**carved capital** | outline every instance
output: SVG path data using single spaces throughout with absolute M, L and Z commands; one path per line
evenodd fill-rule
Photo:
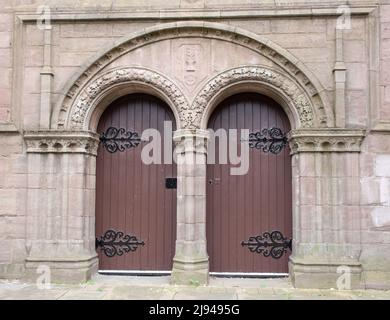
M 90 132 L 80 132 L 58 131 L 36 131 L 32 132 L 27 132 L 23 135 L 26 142 L 28 153 L 82 153 L 96 156 L 99 143 L 99 137 L 97 134 Z
M 292 154 L 303 152 L 360 152 L 361 144 L 365 135 L 365 130 L 333 129 L 314 129 L 312 130 L 302 129 L 300 130 L 293 130 L 288 134 L 291 153 Z
M 176 145 L 175 151 L 177 154 L 189 152 L 200 153 L 207 154 L 207 144 L 209 137 L 209 133 L 207 130 L 197 129 L 181 129 L 174 132 L 173 139 Z

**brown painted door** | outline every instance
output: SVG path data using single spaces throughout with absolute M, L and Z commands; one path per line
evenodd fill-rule
M 242 241 L 248 241 L 250 237 L 261 235 L 265 232 L 280 231 L 285 238 L 291 239 L 292 233 L 292 190 L 291 161 L 287 144 L 280 153 L 265 152 L 261 149 L 249 148 L 249 172 L 245 175 L 229 175 L 230 164 L 218 164 L 218 155 L 216 164 L 209 164 L 207 168 L 207 231 L 208 251 L 210 259 L 210 271 L 217 272 L 272 273 L 288 273 L 288 257 L 291 251 L 288 247 L 285 253 L 278 259 L 264 256 L 264 252 L 251 252 L 248 245 L 242 245 Z M 288 118 L 280 106 L 271 99 L 262 95 L 247 93 L 233 96 L 222 102 L 212 115 L 209 121 L 209 128 L 216 130 L 221 128 L 226 129 L 248 129 L 252 133 L 268 128 L 276 127 L 281 129 L 283 133 L 287 133 L 290 129 Z M 252 239 L 251 243 L 256 244 L 265 242 Z M 252 249 L 263 248 L 253 244 Z M 218 151 L 218 139 L 215 146 Z M 262 238 L 267 242 L 271 239 Z
M 97 250 L 99 257 L 99 270 L 144 270 L 164 271 L 171 270 L 176 236 L 176 190 L 165 188 L 165 178 L 176 177 L 176 166 L 171 164 L 144 164 L 141 160 L 141 151 L 146 142 L 135 142 L 135 146 L 128 148 L 123 140 L 108 140 L 113 143 L 110 153 L 101 141 L 97 157 L 96 190 L 96 235 L 99 240 Z M 174 117 L 168 106 L 159 99 L 143 94 L 134 94 L 120 98 L 109 106 L 103 114 L 98 125 L 98 134 L 106 133 L 109 128 L 123 128 L 127 132 L 137 132 L 140 137 L 143 130 L 151 128 L 158 129 L 163 137 L 163 129 L 164 121 L 172 121 L 173 131 L 175 128 Z M 115 146 L 123 146 L 125 151 L 115 151 Z M 100 239 L 109 229 L 115 232 L 108 233 L 104 239 Z M 136 239 L 126 238 L 126 235 L 136 236 Z M 112 137 L 116 134 L 112 131 L 107 135 Z M 125 137 L 122 133 L 116 137 Z M 116 232 L 123 232 L 123 237 Z

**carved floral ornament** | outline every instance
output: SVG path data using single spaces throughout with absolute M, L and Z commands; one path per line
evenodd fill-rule
M 103 54 L 100 58 L 93 62 L 87 69 L 83 71 L 68 89 L 64 100 L 59 103 L 58 112 L 54 113 L 57 117 L 55 126 L 59 129 L 63 129 L 68 125 L 73 125 L 73 121 L 77 121 L 77 117 L 82 118 L 84 109 L 82 100 L 89 97 L 80 94 L 92 80 L 95 79 L 99 72 L 119 57 L 135 49 L 155 42 L 167 39 L 189 37 L 200 37 L 228 41 L 248 48 L 266 57 L 282 68 L 283 72 L 293 78 L 297 85 L 301 87 L 311 101 L 319 127 L 333 127 L 333 114 L 331 109 L 324 96 L 319 94 L 321 88 L 318 88 L 314 84 L 302 70 L 296 66 L 297 62 L 295 57 L 290 57 L 288 52 L 274 44 L 270 45 L 271 42 L 267 39 L 257 39 L 258 36 L 254 34 L 251 36 L 249 32 L 244 32 L 226 25 L 218 23 L 204 22 L 189 22 L 166 23 L 161 25 L 158 29 L 154 28 L 147 29 L 133 36 L 119 45 Z M 302 118 L 307 118 L 305 122 L 310 127 L 310 114 L 305 115 L 308 109 L 306 107 L 307 99 L 299 95 L 294 97 L 301 107 Z M 197 111 L 188 108 L 187 116 L 185 118 L 186 122 L 196 121 L 198 115 Z M 74 107 L 76 102 L 79 104 L 79 114 L 74 115 L 70 109 Z M 285 83 L 284 89 L 289 89 L 288 83 Z M 191 127 L 187 123 L 182 127 Z M 72 120 L 68 119 L 71 114 Z M 106 80 L 101 79 L 102 83 Z
M 295 107 L 298 115 L 301 127 L 312 127 L 316 126 L 314 111 L 304 91 L 295 82 L 283 75 L 273 70 L 263 67 L 249 66 L 232 69 L 224 72 L 211 79 L 201 90 L 197 95 L 191 105 L 187 101 L 180 89 L 169 79 L 158 73 L 147 69 L 137 68 L 127 68 L 112 70 L 105 73 L 97 78 L 84 89 L 75 100 L 75 102 L 71 110 L 70 124 L 72 128 L 84 128 L 89 125 L 86 123 L 88 114 L 91 114 L 94 105 L 94 101 L 105 91 L 116 84 L 134 82 L 139 82 L 153 87 L 160 91 L 168 98 L 175 109 L 175 113 L 179 115 L 180 124 L 181 128 L 188 129 L 195 129 L 200 128 L 202 118 L 206 108 L 212 99 L 219 92 L 229 85 L 239 82 L 248 81 L 258 81 L 275 87 L 290 99 Z
M 187 109 L 188 104 L 184 96 L 180 90 L 172 81 L 158 73 L 147 69 L 131 67 L 133 68 L 123 68 L 109 71 L 96 79 L 84 89 L 76 99 L 74 105 L 71 109 L 71 128 L 82 128 L 88 124 L 85 123 L 88 114 L 92 111 L 91 109 L 95 107 L 94 104 L 95 99 L 104 91 L 117 84 L 133 82 L 139 82 L 155 88 L 163 93 L 172 103 L 176 111 Z
M 196 97 L 191 107 L 191 118 L 197 126 L 200 121 L 200 117 L 203 115 L 204 109 L 209 103 L 214 96 L 219 92 L 228 86 L 235 83 L 247 81 L 257 81 L 268 84 L 275 87 L 290 99 L 291 99 L 299 117 L 300 127 L 313 127 L 316 125 L 314 111 L 304 91 L 296 84 L 292 80 L 278 72 L 267 68 L 254 66 L 247 66 L 233 69 L 223 72 L 215 77 L 207 83 Z

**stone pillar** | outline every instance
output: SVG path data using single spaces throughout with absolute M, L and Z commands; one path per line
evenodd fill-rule
M 335 115 L 336 127 L 341 128 L 345 128 L 346 120 L 345 121 L 346 115 L 345 111 L 346 109 L 346 76 L 347 70 L 346 66 L 344 62 L 343 37 L 343 29 L 336 29 L 336 41 L 335 45 L 336 49 L 336 60 L 335 65 L 333 70 L 334 76 L 335 95 L 334 98 L 334 111 Z
M 42 131 L 26 133 L 25 138 L 27 144 L 28 162 L 27 236 L 26 245 L 28 253 L 26 260 L 26 279 L 33 281 L 40 276 L 39 270 L 50 270 L 50 282 L 78 283 L 86 281 L 97 271 L 97 255 L 95 251 L 95 170 L 98 139 L 94 134 L 79 132 L 65 132 Z
M 46 27 L 44 31 L 44 37 L 43 35 L 44 43 L 43 66 L 40 75 L 41 82 L 40 107 L 40 129 L 49 129 L 50 125 L 50 116 L 52 112 L 51 108 L 51 104 L 52 86 L 54 74 L 52 68 L 52 36 L 51 27 Z
M 293 158 L 293 252 L 290 258 L 289 269 L 294 286 L 306 288 L 338 288 L 342 289 L 357 288 L 361 287 L 361 276 L 362 268 L 359 259 L 361 252 L 359 190 L 359 150 L 365 132 L 354 130 L 325 129 L 327 130 L 293 130 L 290 141 Z
M 171 282 L 175 284 L 207 284 L 208 280 L 209 266 L 206 241 L 206 160 L 208 131 L 204 130 L 195 130 L 184 129 L 175 131 L 174 140 L 176 144 L 175 154 L 177 163 L 178 180 L 177 187 L 177 233 L 176 248 L 172 273 Z

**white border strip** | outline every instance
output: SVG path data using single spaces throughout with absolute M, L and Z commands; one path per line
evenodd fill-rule
M 110 274 L 137 275 L 170 275 L 171 273 L 171 271 L 165 271 L 145 270 L 98 270 L 98 273 L 101 274 Z
M 256 273 L 234 272 L 211 272 L 209 273 L 211 276 L 222 277 L 240 277 L 247 278 L 251 277 L 255 278 L 274 278 L 287 277 L 290 275 L 287 273 Z M 98 274 L 116 275 L 114 274 L 121 275 L 170 275 L 172 271 L 166 271 L 144 270 L 98 270 Z
M 210 272 L 211 277 L 212 276 L 221 277 L 242 277 L 247 278 L 251 277 L 256 278 L 266 278 L 287 277 L 290 275 L 287 273 L 255 273 L 235 272 Z

